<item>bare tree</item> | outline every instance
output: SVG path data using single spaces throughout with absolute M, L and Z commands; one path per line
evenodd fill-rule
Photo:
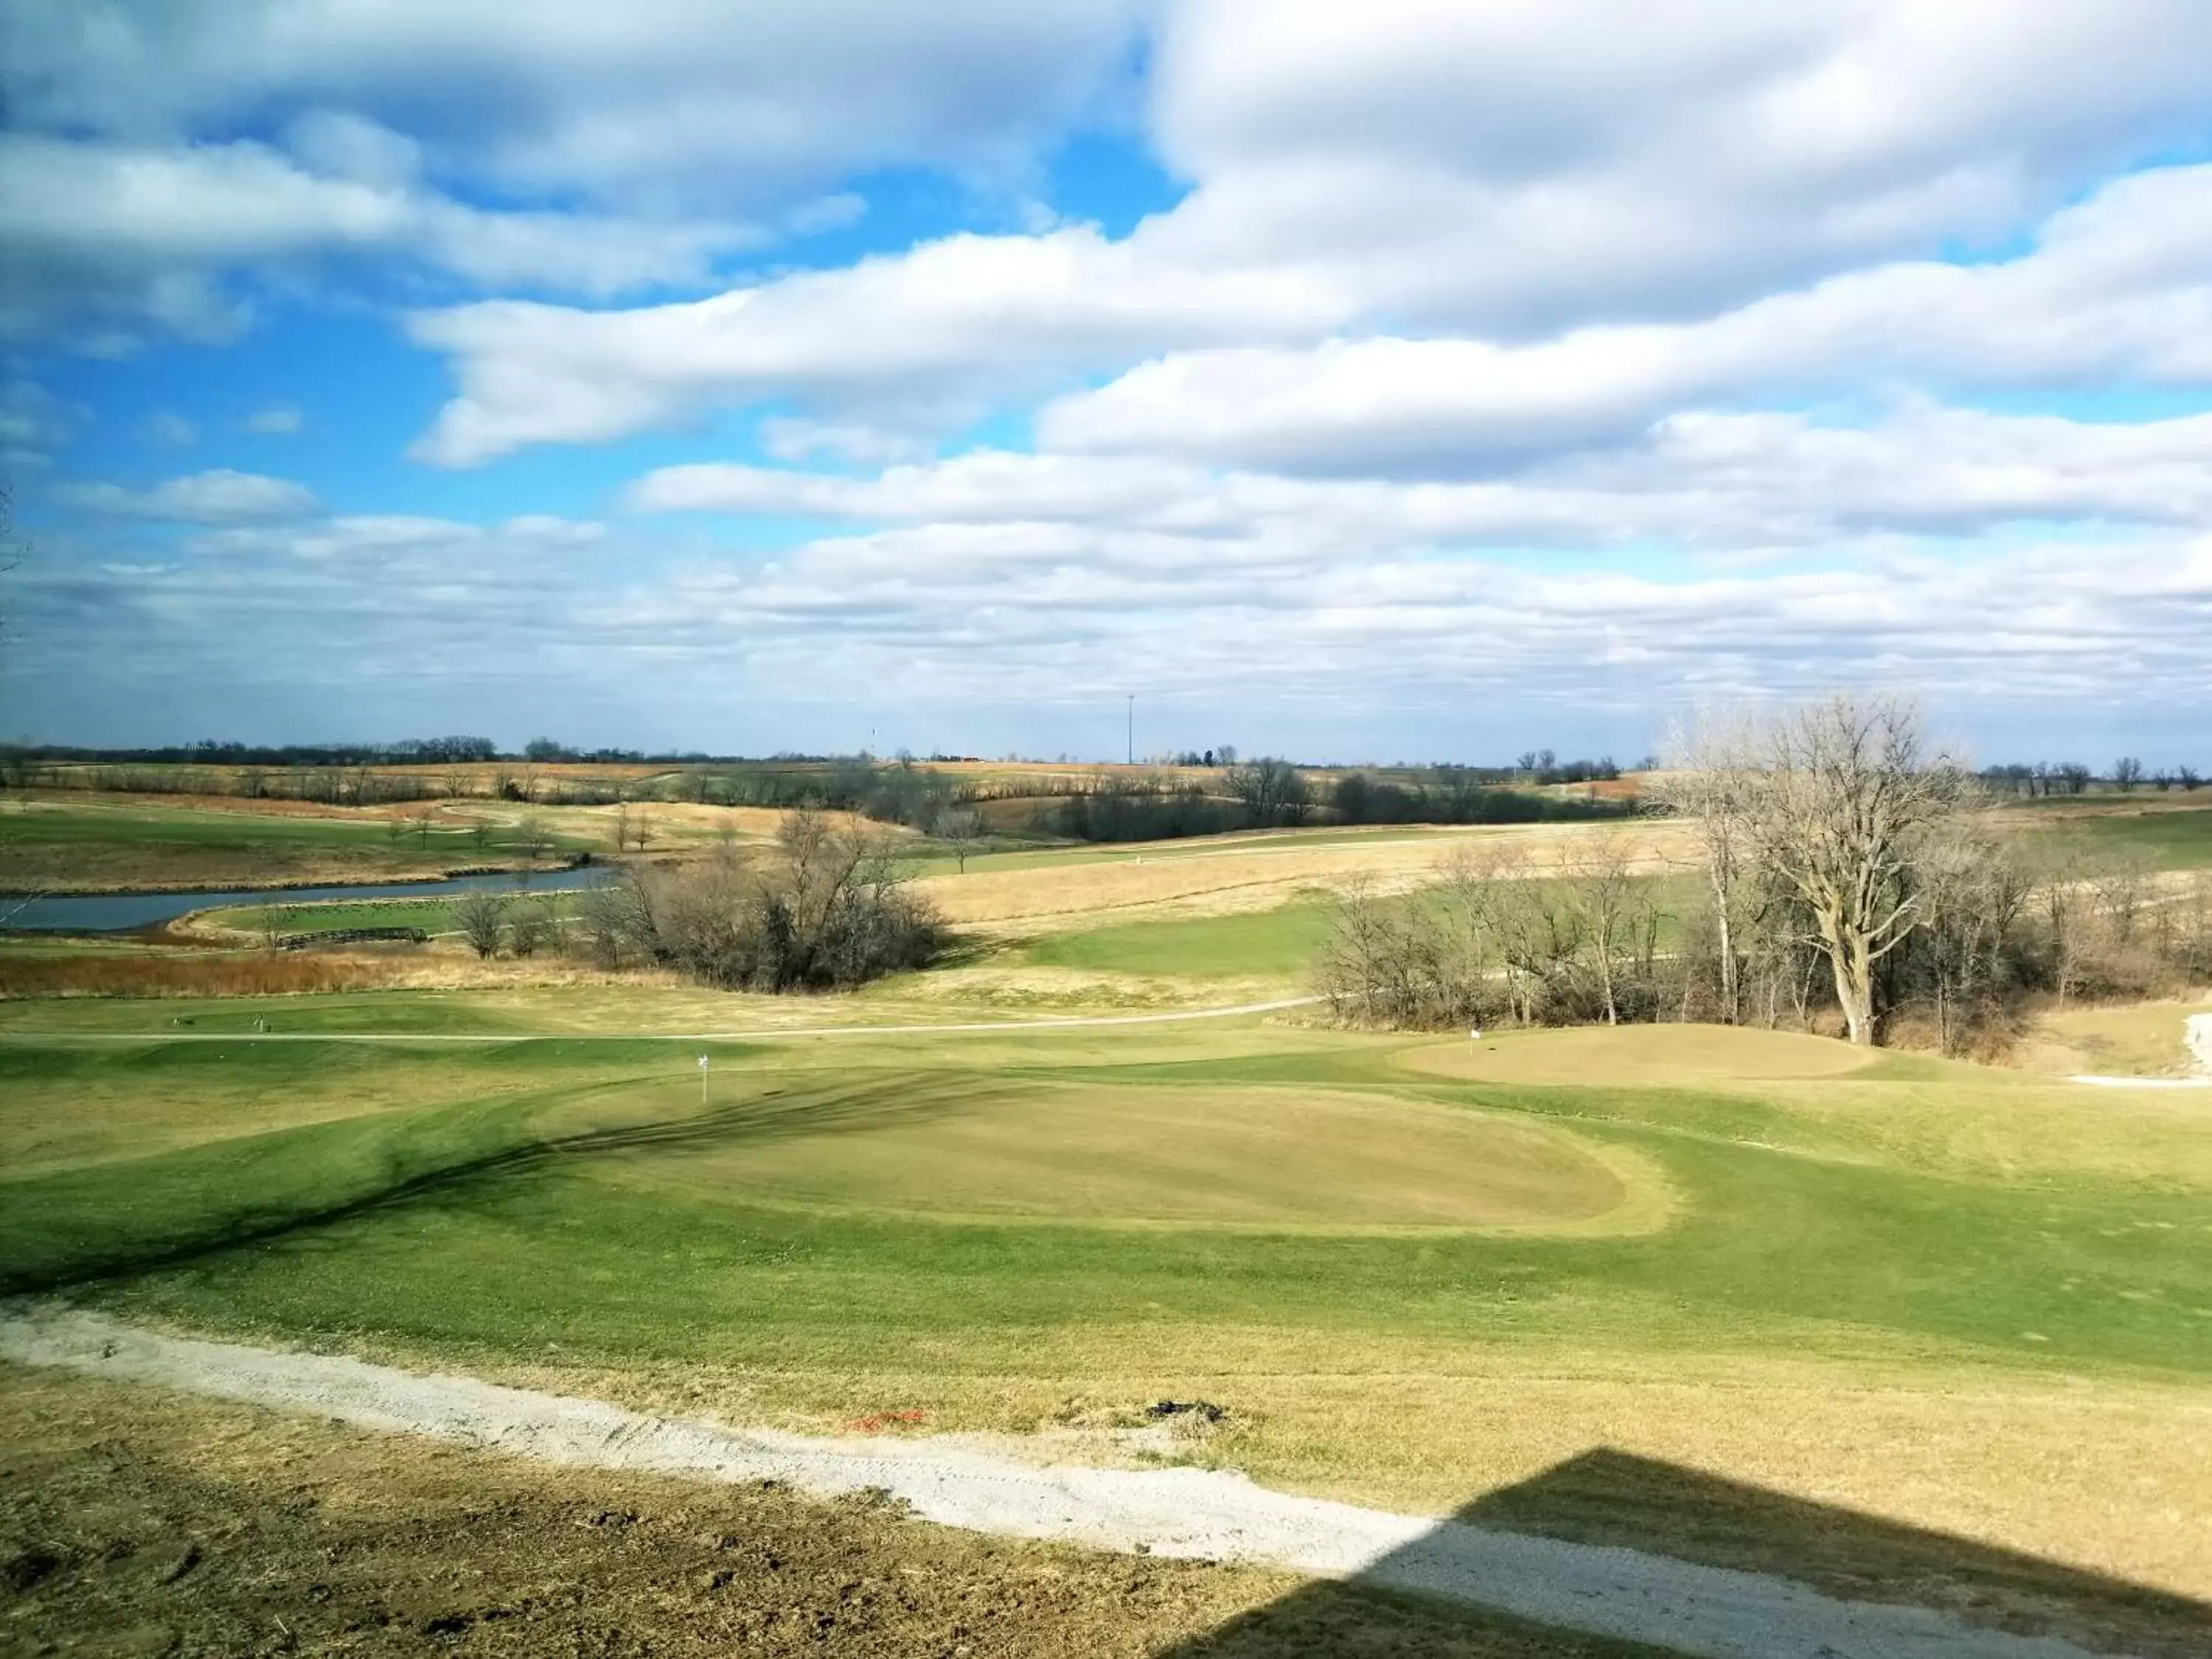
M 1622 981 L 1632 969 L 1639 910 L 1649 908 L 1642 899 L 1642 884 L 1634 875 L 1627 848 L 1617 836 L 1587 840 L 1576 848 L 1565 863 L 1566 901 L 1576 914 L 1578 934 L 1607 1024 L 1620 1024 Z
M 492 889 L 479 886 L 464 896 L 454 907 L 454 916 L 466 941 L 482 960 L 490 958 L 499 948 L 507 908 L 507 899 Z
M 1666 772 L 1651 781 L 1649 793 L 1660 805 L 1696 821 L 1703 854 L 1704 870 L 1717 939 L 1719 1012 L 1722 1023 L 1737 1023 L 1742 1015 L 1741 932 L 1747 902 L 1755 904 L 1764 892 L 1753 866 L 1757 853 L 1751 784 L 1756 771 L 1754 732 L 1742 717 L 1708 714 L 1692 732 L 1678 726 L 1670 732 L 1664 759 Z
M 544 903 L 525 901 L 515 907 L 507 923 L 508 945 L 513 955 L 519 959 L 531 957 L 544 944 L 552 930 L 552 918 Z M 480 950 L 479 955 L 489 954 Z
M 1915 707 L 1893 697 L 1838 696 L 1773 720 L 1760 736 L 1758 766 L 1747 774 L 1749 813 L 1760 860 L 1802 902 L 1829 968 L 1851 1043 L 1873 1044 L 1880 1039 L 1880 965 L 1925 919 L 1923 866 L 1934 836 L 1969 799 L 1969 779 L 1956 757 L 1929 746 Z
M 528 859 L 533 863 L 542 857 L 550 844 L 550 838 L 542 818 L 534 813 L 524 813 L 516 824 L 517 834 Z
M 1242 807 L 1255 826 L 1302 823 L 1311 802 L 1304 775 L 1288 762 L 1276 757 L 1261 757 L 1241 764 L 1227 766 L 1222 775 L 1222 787 Z
M 2114 784 L 2123 792 L 2132 792 L 2143 778 L 2143 765 L 2139 758 L 2130 756 L 2121 757 L 2115 763 L 2112 774 Z
M 959 872 L 963 874 L 968 859 L 986 850 L 988 844 L 988 828 L 981 813 L 972 808 L 947 809 L 939 814 L 933 830 L 936 838 L 954 855 Z

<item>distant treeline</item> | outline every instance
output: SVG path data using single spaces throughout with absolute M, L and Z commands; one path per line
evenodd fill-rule
M 2096 784 L 2103 783 L 2128 793 L 2142 786 L 2157 789 L 2193 790 L 2203 781 L 2201 775 L 2193 766 L 2179 765 L 2155 771 L 2147 770 L 2139 758 L 2123 756 L 2102 775 L 2088 766 L 2076 762 L 2014 763 L 1987 767 L 1979 775 L 1984 787 L 1995 794 L 2011 794 L 2032 799 L 2083 794 Z

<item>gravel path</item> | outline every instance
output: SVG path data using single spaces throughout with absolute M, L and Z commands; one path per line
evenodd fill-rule
M 1650 1554 L 1492 1531 L 1268 1491 L 1233 1473 L 1185 1469 L 1119 1470 L 1029 1463 L 1003 1454 L 926 1439 L 814 1438 L 649 1417 L 599 1402 L 518 1390 L 453 1376 L 420 1376 L 355 1360 L 158 1335 L 52 1304 L 19 1304 L 0 1317 L 0 1358 L 319 1413 L 376 1430 L 426 1434 L 576 1466 L 644 1470 L 727 1481 L 775 1479 L 820 1495 L 881 1488 L 932 1522 L 996 1534 L 1176 1557 L 1254 1561 L 1442 1595 L 1507 1611 L 1536 1621 L 1725 1659 L 2086 1659 L 2072 1644 L 1978 1629 L 1930 1609 L 1836 1601 L 1786 1580 L 1691 1565 Z

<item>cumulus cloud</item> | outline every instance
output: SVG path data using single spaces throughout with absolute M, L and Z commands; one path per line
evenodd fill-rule
M 1072 394 L 1040 413 L 1039 439 L 1051 447 L 1114 453 L 1172 453 L 1246 465 L 1402 473 L 1478 471 L 1633 434 L 1669 410 L 1701 400 L 1850 393 L 1892 384 L 2059 390 L 2113 383 L 2212 386 L 2212 166 L 2135 174 L 2051 218 L 2033 249 L 2012 259 L 1974 264 L 1909 261 L 1848 273 L 1697 322 L 1592 327 L 1521 345 L 1466 338 L 1335 338 L 1312 347 L 1256 346 L 1166 354 L 1096 391 Z
M 496 0 L 449 0 L 434 6 L 362 6 L 336 0 L 242 9 L 228 0 L 22 0 L 11 9 L 9 67 L 0 73 L 15 119 L 33 126 L 130 134 L 189 132 L 246 112 L 282 118 L 333 109 L 404 132 L 441 170 L 516 190 L 588 193 L 608 204 L 656 196 L 719 211 L 782 206 L 863 167 L 908 163 L 995 167 L 1097 100 L 1120 75 L 1142 6 L 1122 0 L 951 0 L 922 8 L 889 0 L 854 0 L 827 8 L 799 0 L 757 0 L 738 13 L 714 0 L 546 0 L 523 9 Z
M 474 465 L 529 443 L 594 441 L 680 422 L 711 406 L 783 398 L 927 416 L 1176 344 L 1103 387 L 1065 397 L 1040 413 L 1037 434 L 1048 447 L 1185 455 L 1251 465 L 1389 473 L 1481 470 L 1635 433 L 1684 403 L 1937 380 L 1968 386 L 2060 388 L 2113 380 L 2212 385 L 2212 165 L 2137 173 L 2051 217 L 2032 248 L 2013 258 L 1970 265 L 1912 260 L 1847 273 L 1696 322 L 1595 325 L 1524 344 L 1467 337 L 1322 337 L 1355 315 L 1354 296 L 1290 270 L 1223 274 L 1149 265 L 1141 240 L 1115 244 L 1082 227 L 1037 237 L 960 237 L 842 270 L 804 274 L 694 302 L 613 313 L 495 301 L 416 318 L 416 337 L 453 355 L 463 385 L 417 449 L 440 465 Z
M 1127 362 L 1164 340 L 1196 343 L 1268 333 L 1309 334 L 1342 312 L 1341 304 L 1295 280 L 1275 282 L 1261 273 L 1175 272 L 1148 267 L 1091 227 L 1066 227 L 1037 236 L 960 235 L 838 270 L 802 273 L 695 301 L 605 313 L 503 300 L 416 315 L 410 327 L 416 341 L 453 356 L 462 387 L 416 449 L 419 457 L 443 465 L 472 465 L 531 443 L 597 441 L 684 422 L 713 406 L 791 396 L 828 409 L 867 408 L 878 422 L 970 418 L 989 399 L 1036 393 L 1072 373 Z
M 2184 0 L 2126 0 L 2088 9 L 2057 0 L 1990 0 L 1933 7 L 1915 0 L 1853 0 L 1772 8 L 1696 0 L 1656 10 L 1621 0 L 1468 5 L 1451 0 L 1384 0 L 1352 8 L 1322 0 L 1199 0 L 1169 11 L 1156 60 L 1153 131 L 1166 156 L 1199 186 L 1160 231 L 1180 258 L 1322 267 L 1362 290 L 1370 313 L 1510 338 L 1597 321 L 1696 314 L 1851 265 L 2003 238 L 2112 170 L 2202 143 L 2212 89 L 2212 14 Z
M 659 468 L 631 486 L 627 504 L 641 512 L 700 511 L 950 525 L 1096 524 L 1213 537 L 1256 534 L 1279 524 L 1351 552 L 1396 544 L 1600 546 L 1657 539 L 1698 550 L 1828 548 L 1838 538 L 1868 533 L 1964 535 L 2033 521 L 2191 526 L 2212 521 L 2212 415 L 2134 423 L 2102 423 L 1911 405 L 1869 427 L 1823 426 L 1802 415 L 1692 412 L 1664 418 L 1628 443 L 1523 467 L 1510 477 L 1468 483 L 1297 477 L 1159 459 L 982 451 L 890 467 L 871 478 L 724 463 Z
M 76 507 L 106 516 L 162 520 L 210 526 L 304 518 L 319 512 L 319 503 L 310 490 L 293 481 L 224 469 L 215 469 L 169 480 L 149 490 L 136 491 L 106 482 L 64 485 L 55 492 L 58 498 Z
M 582 214 L 481 210 L 405 181 L 313 173 L 258 142 L 164 147 L 0 135 L 0 234 L 10 249 L 0 270 L 0 333 L 37 337 L 83 317 L 218 340 L 242 325 L 241 302 L 222 283 L 225 272 L 350 256 L 397 256 L 484 283 L 607 294 L 643 283 L 700 280 L 715 252 L 757 240 L 754 230 L 710 222 L 657 226 Z

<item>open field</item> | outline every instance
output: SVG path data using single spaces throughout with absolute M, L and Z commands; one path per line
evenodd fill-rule
M 1745 1032 L 1577 1031 L 1427 1044 L 1235 1022 L 1218 1026 L 781 1042 L 719 1050 L 702 1095 L 689 1048 L 586 1038 L 398 1051 L 349 1042 L 27 1043 L 54 1009 L 10 1012 L 0 1253 L 19 1285 L 66 1284 L 123 1316 L 472 1373 L 650 1407 L 824 1432 L 872 1414 L 919 1412 L 924 1429 L 1018 1433 L 1132 1422 L 1157 1397 L 1218 1401 L 1226 1421 L 1184 1455 L 1279 1486 L 1438 1512 L 1516 1488 L 1598 1449 L 2203 1599 L 2212 1593 L 2212 1487 L 2203 1463 L 2172 1455 L 2212 1425 L 2212 1114 L 2008 1073 Z M 1517 1501 L 1515 1523 L 1863 1586 L 1879 1570 L 1846 1548 L 1809 1565 L 1743 1500 L 1601 1501 Z M 619 1020 L 620 998 L 577 994 L 304 1000 L 286 1007 L 291 1031 L 411 1018 L 453 1030 Z M 113 1029 L 131 1010 L 93 1004 L 67 1013 Z
M 310 809 L 297 802 L 202 801 L 83 797 L 53 792 L 0 799 L 0 892 L 121 890 L 131 889 L 304 885 L 329 882 L 420 879 L 464 867 L 525 867 L 531 863 L 509 813 L 481 820 L 441 812 L 427 834 L 386 810 Z M 540 857 L 556 861 L 593 845 L 582 836 L 550 829 Z

